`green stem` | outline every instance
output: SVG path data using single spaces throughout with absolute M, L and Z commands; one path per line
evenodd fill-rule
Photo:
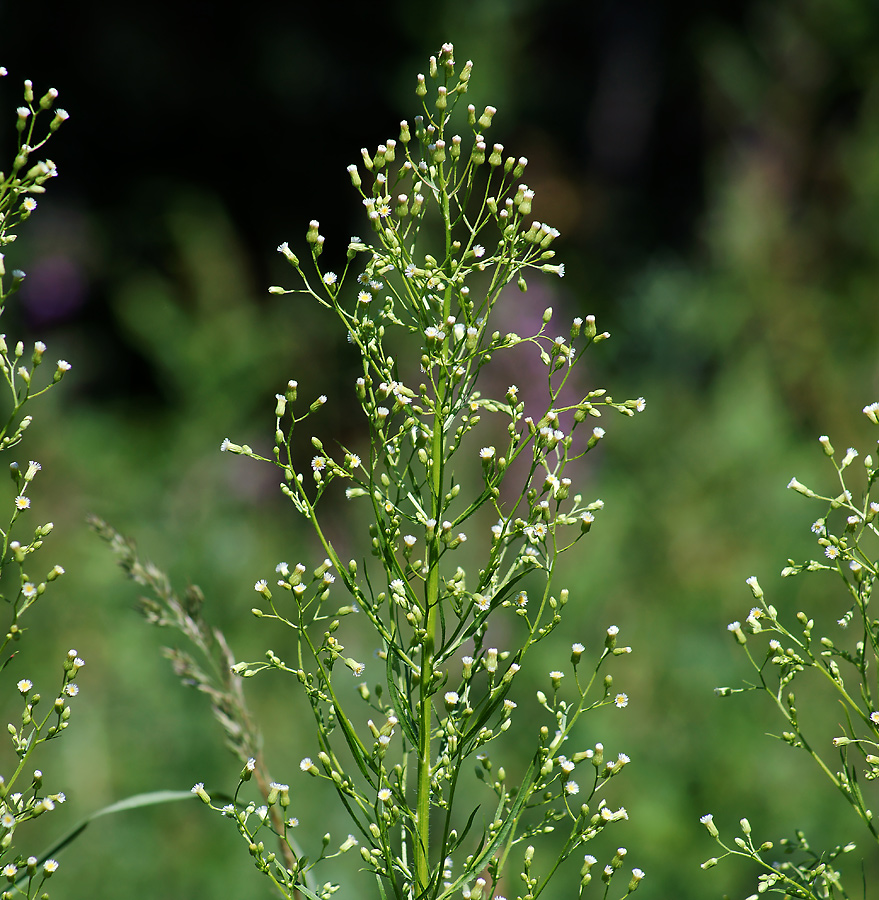
M 439 562 L 441 546 L 442 495 L 444 452 L 444 427 L 447 403 L 448 383 L 445 365 L 442 365 L 438 379 L 431 448 L 430 492 L 431 496 L 431 515 L 435 522 L 434 535 L 428 549 L 428 569 L 425 589 L 426 617 L 421 664 L 421 674 L 418 703 L 418 756 L 416 796 L 416 838 L 414 848 L 416 882 L 419 894 L 425 896 L 429 883 L 430 862 L 429 855 L 430 783 L 432 708 L 431 700 L 440 584 Z M 445 235 L 446 265 L 451 261 L 452 241 L 449 199 L 446 188 L 444 167 L 439 164 L 437 175 L 440 203 Z M 443 306 L 443 323 L 448 319 L 451 307 L 451 286 L 447 283 Z

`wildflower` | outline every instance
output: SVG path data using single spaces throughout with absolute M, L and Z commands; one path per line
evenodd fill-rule
M 476 258 L 480 258 L 485 254 L 485 249 L 483 246 L 476 244 L 472 249 L 473 254 Z
M 835 546 L 831 545 L 825 548 L 825 556 L 829 559 L 833 560 L 839 557 L 840 553 L 839 548 Z
M 15 503 L 16 506 L 19 510 L 23 510 L 29 508 L 31 504 L 31 502 L 29 498 L 23 495 L 16 496 Z
M 534 525 L 526 527 L 525 533 L 529 540 L 535 542 L 541 542 L 546 538 L 547 532 L 547 527 L 543 522 L 539 522 Z
M 329 572 L 325 572 L 322 577 L 323 584 L 326 586 L 333 584 L 335 580 L 335 575 Z
M 575 780 L 570 780 L 565 783 L 564 788 L 565 794 L 570 795 L 574 795 L 578 794 L 580 789 L 578 784 Z
M 716 826 L 713 821 L 713 814 L 706 814 L 700 817 L 700 822 L 705 826 L 712 837 L 717 837 L 719 833 Z
M 549 673 L 554 689 L 558 689 L 564 676 L 563 672 L 556 670 L 554 670 Z
M 372 298 L 372 294 L 368 291 L 360 291 L 358 294 L 358 300 L 360 303 L 367 304 L 371 302 Z
M 873 724 L 879 725 L 879 711 L 875 711 L 870 714 L 870 719 Z
M 492 446 L 488 446 L 480 449 L 479 455 L 482 460 L 485 461 L 491 460 L 495 455 L 495 448 Z
M 2 872 L 3 876 L 7 878 L 10 882 L 14 880 L 18 870 L 16 866 L 12 864 L 8 864 L 2 868 Z
M 445 693 L 444 700 L 446 707 L 450 709 L 454 707 L 458 704 L 460 698 L 458 694 L 454 691 L 450 691 Z
M 32 689 L 33 685 L 31 681 L 27 679 L 23 679 L 17 682 L 17 687 L 21 694 L 25 695 Z
M 62 372 L 67 372 L 72 368 L 71 364 L 65 360 L 57 360 L 57 369 Z
M 387 788 L 381 788 L 378 793 L 378 799 L 384 803 L 388 803 L 392 797 L 392 792 Z
M 325 285 L 330 286 L 337 282 L 337 276 L 335 272 L 329 271 L 323 275 L 322 280 Z
M 403 538 L 403 543 L 407 549 L 411 549 L 415 544 L 417 540 L 415 536 L 411 535 L 405 535 Z
M 313 471 L 318 472 L 322 470 L 326 467 L 326 459 L 321 456 L 316 456 L 312 458 L 311 464 Z
M 259 593 L 264 594 L 268 591 L 268 587 L 266 579 L 261 579 L 256 582 L 254 586 L 254 590 Z
M 795 476 L 788 482 L 787 488 L 802 494 L 805 496 L 810 497 L 814 496 L 813 492 L 797 480 Z
M 646 401 L 644 397 L 639 397 L 635 402 L 635 408 L 637 412 L 643 412 L 646 407 Z
M 416 268 L 414 264 L 410 263 L 405 267 L 404 274 L 406 278 L 412 278 L 416 272 Z
M 525 609 L 528 603 L 528 599 L 527 592 L 521 591 L 517 597 L 515 601 L 516 606 L 521 609 Z
M 318 775 L 318 770 L 312 759 L 309 757 L 305 757 L 300 762 L 300 768 L 302 772 L 306 772 L 314 776 Z
M 474 599 L 475 604 L 480 611 L 484 612 L 490 610 L 490 600 L 482 595 L 480 594 L 475 594 L 473 599 Z
M 55 872 L 58 868 L 59 864 L 56 860 L 52 859 L 48 859 L 43 863 L 43 867 L 45 872 L 48 877 Z
M 6 810 L 0 816 L 0 827 L 10 831 L 14 826 L 16 821 L 14 816 L 10 811 Z
M 32 582 L 27 582 L 22 586 L 21 591 L 25 598 L 30 600 L 36 597 L 38 592 L 36 587 Z
M 614 704 L 619 708 L 625 708 L 628 704 L 628 696 L 624 693 L 618 693 L 614 699 Z

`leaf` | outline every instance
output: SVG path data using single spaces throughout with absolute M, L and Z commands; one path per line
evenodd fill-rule
M 58 854 L 65 847 L 78 837 L 92 821 L 104 816 L 142 807 L 188 799 L 192 799 L 196 796 L 190 791 L 180 791 L 166 790 L 133 795 L 96 811 L 88 816 L 40 855 L 38 865 Z M 23 870 L 18 882 L 28 877 L 27 872 Z

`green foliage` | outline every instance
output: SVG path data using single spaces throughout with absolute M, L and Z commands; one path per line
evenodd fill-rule
M 818 494 L 793 477 L 787 486 L 803 496 L 826 504 L 826 512 L 811 525 L 824 559 L 797 563 L 790 559 L 781 575 L 789 577 L 805 573 L 830 572 L 842 580 L 847 597 L 835 622 L 820 623 L 803 611 L 796 613 L 796 626 L 767 601 L 755 576 L 747 580 L 758 606 L 751 608 L 744 626 L 738 620 L 728 626 L 759 678 L 746 688 L 719 688 L 721 696 L 755 690 L 765 692 L 772 700 L 784 724 L 778 739 L 808 755 L 856 814 L 867 834 L 868 846 L 876 848 L 879 837 L 860 778 L 870 785 L 879 775 L 879 697 L 875 675 L 879 667 L 879 622 L 869 609 L 873 588 L 879 574 L 876 549 L 878 502 L 870 497 L 879 472 L 872 454 L 864 455 L 861 484 L 855 486 L 850 468 L 860 454 L 851 447 L 839 461 L 828 436 L 820 436 L 820 444 L 835 468 L 840 486 L 829 495 Z M 701 820 L 725 851 L 718 859 L 733 855 L 749 858 L 761 865 L 758 891 L 812 899 L 855 896 L 845 890 L 837 860 L 856 849 L 853 841 L 819 853 L 812 850 L 803 832 L 780 842 L 784 855 L 794 857 L 783 862 L 769 862 L 763 857 L 774 848 L 771 840 L 755 846 L 747 818 L 740 821 L 744 837 L 735 839 L 735 848 L 723 844 L 710 814 Z M 834 737 L 821 733 L 814 723 L 815 706 L 820 703 L 825 708 L 838 706 L 842 717 Z M 800 703 L 794 685 L 809 687 L 809 673 L 816 673 L 827 690 L 819 695 L 807 694 L 808 701 Z M 879 425 L 879 403 L 869 404 L 863 411 L 873 424 Z M 752 653 L 753 637 L 765 650 Z M 704 865 L 710 867 L 718 861 L 716 857 Z M 860 882 L 863 871 L 853 875 Z

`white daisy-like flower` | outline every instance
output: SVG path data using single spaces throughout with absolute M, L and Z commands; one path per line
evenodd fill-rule
M 578 784 L 575 780 L 570 780 L 565 783 L 564 788 L 565 794 L 570 795 L 574 795 L 578 794 L 580 789 Z
M 479 452 L 480 458 L 485 461 L 490 460 L 494 457 L 496 452 L 494 446 L 487 446 L 481 448 Z
M 338 279 L 336 273 L 329 271 L 323 275 L 322 280 L 324 284 L 330 286 L 336 283 Z
M 627 695 L 624 693 L 618 693 L 614 699 L 614 704 L 619 708 L 625 708 L 628 704 L 629 701 Z

